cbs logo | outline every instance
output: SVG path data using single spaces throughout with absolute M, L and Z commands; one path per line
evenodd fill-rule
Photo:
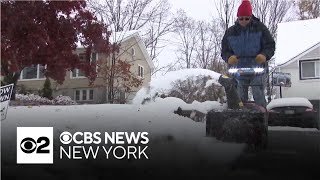
M 53 143 L 54 145 L 53 138 L 53 127 L 17 127 L 17 139 L 16 143 L 17 155 L 17 164 L 53 164 Z
M 49 153 L 51 152 L 47 149 L 44 148 L 47 148 L 49 146 L 50 142 L 49 138 L 44 136 L 37 138 L 37 141 L 32 138 L 28 137 L 23 139 L 20 144 L 20 147 L 23 152 L 28 154 L 33 153 L 36 149 L 36 153 Z
M 65 144 L 69 144 L 72 140 L 72 134 L 69 132 L 64 132 L 60 134 L 60 139 L 61 143 Z
M 89 132 L 76 132 L 73 134 L 72 134 L 69 132 L 66 131 L 60 134 L 60 142 L 67 145 L 67 144 L 71 144 L 69 143 L 73 142 L 76 144 L 98 144 L 102 141 L 100 137 L 101 133 L 99 132 L 93 132 L 95 133 Z

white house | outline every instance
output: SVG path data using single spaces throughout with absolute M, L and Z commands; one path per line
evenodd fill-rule
M 291 87 L 281 87 L 282 97 L 304 97 L 313 101 L 319 101 L 320 97 L 320 18 L 315 19 L 294 21 L 278 24 L 277 38 L 275 55 L 276 71 L 284 73 L 291 73 Z M 280 92 L 280 88 L 278 88 L 278 93 Z

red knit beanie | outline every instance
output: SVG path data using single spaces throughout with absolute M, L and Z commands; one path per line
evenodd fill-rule
M 241 4 L 238 9 L 237 16 L 237 17 L 242 16 L 252 16 L 252 8 L 251 4 L 249 0 L 243 0 Z

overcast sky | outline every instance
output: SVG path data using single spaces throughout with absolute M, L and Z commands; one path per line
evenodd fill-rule
M 179 9 L 183 9 L 187 14 L 187 16 L 191 17 L 196 20 L 202 20 L 211 21 L 211 20 L 213 16 L 215 12 L 216 13 L 215 3 L 218 3 L 219 0 L 168 0 L 171 5 L 172 11 L 174 13 Z M 159 62 L 160 66 L 164 66 L 175 61 L 177 59 L 175 46 L 173 46 L 176 37 L 169 37 L 165 47 L 158 57 Z
M 192 17 L 198 20 L 202 20 L 211 19 L 212 16 L 215 10 L 214 4 L 216 4 L 213 2 L 218 0 L 169 0 L 170 4 L 171 3 L 173 11 L 174 11 L 180 8 L 184 10 L 187 14 L 187 15 Z
M 172 12 L 175 13 L 178 9 L 182 9 L 188 14 L 186 15 L 193 18 L 196 20 L 202 20 L 211 21 L 213 16 L 217 17 L 217 11 L 215 5 L 216 4 L 218 4 L 220 0 L 168 0 L 171 5 Z M 176 60 L 177 59 L 175 46 L 173 46 L 174 42 L 177 37 L 173 36 L 168 38 L 168 43 L 166 43 L 166 47 L 163 50 L 158 57 L 158 59 L 160 63 L 160 67 L 172 62 Z M 236 16 L 236 12 L 238 7 L 240 4 L 241 0 L 234 0 L 240 3 L 235 5 L 235 12 L 234 16 Z M 291 17 L 291 14 L 286 15 Z

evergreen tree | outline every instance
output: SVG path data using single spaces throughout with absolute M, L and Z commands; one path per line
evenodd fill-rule
M 52 92 L 51 83 L 49 78 L 46 78 L 42 91 L 42 95 L 41 93 L 42 96 L 47 98 L 51 100 L 52 98 Z

